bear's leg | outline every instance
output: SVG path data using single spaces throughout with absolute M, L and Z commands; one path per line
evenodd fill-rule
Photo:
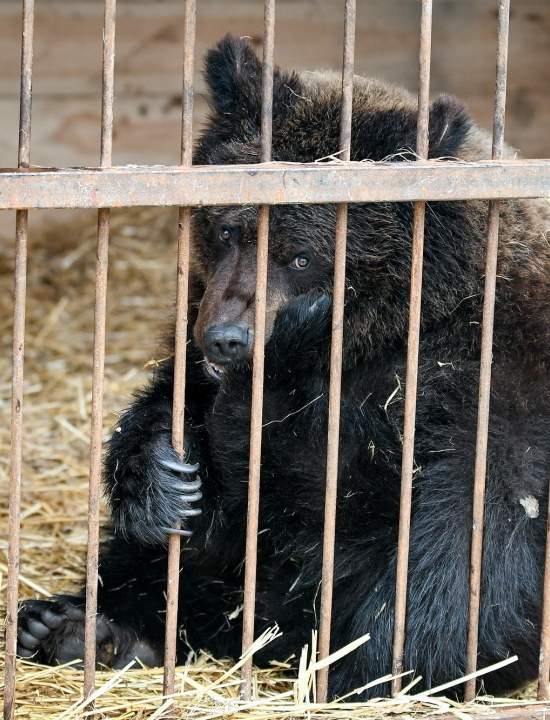
M 161 548 L 144 548 L 134 543 L 115 538 L 101 546 L 99 569 L 97 632 L 97 665 L 120 668 L 136 656 L 148 667 L 162 664 L 163 653 L 166 564 L 166 550 Z M 19 610 L 18 655 L 48 664 L 66 663 L 75 660 L 81 661 L 84 655 L 84 591 L 76 596 L 60 595 L 48 600 L 30 600 L 22 603 Z

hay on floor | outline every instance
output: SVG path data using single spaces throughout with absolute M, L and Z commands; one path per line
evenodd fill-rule
M 91 369 L 96 228 L 93 218 L 88 212 L 83 220 L 53 227 L 30 235 L 25 380 L 20 597 L 41 597 L 78 588 L 84 573 L 87 500 L 88 440 L 91 409 Z M 262 719 L 317 715 L 345 719 L 450 712 L 462 717 L 473 711 L 490 714 L 507 700 L 480 701 L 473 707 L 427 696 L 414 696 L 414 685 L 399 698 L 357 703 L 352 695 L 343 703 L 320 706 L 309 700 L 314 665 L 304 659 L 297 679 L 281 664 L 254 673 L 255 700 L 247 704 L 239 700 L 239 669 L 203 654 L 191 665 L 178 669 L 175 697 L 162 699 L 162 669 L 129 668 L 116 672 L 98 672 L 95 705 L 100 717 L 131 718 L 191 717 L 196 718 L 246 717 Z M 174 289 L 176 215 L 172 210 L 113 211 L 110 255 L 107 342 L 105 373 L 105 437 L 119 412 L 127 405 L 133 390 L 143 384 L 148 374 L 147 366 L 157 351 L 155 334 L 163 333 L 159 324 L 171 311 Z M 26 662 L 18 662 L 16 717 L 20 720 L 86 717 L 93 711 L 81 702 L 82 672 L 71 668 L 45 668 Z M 2 617 L 6 581 L 7 521 L 13 249 L 13 240 L 7 239 L 0 243 L 0 396 L 0 574 Z M 533 702 L 532 688 L 520 702 Z

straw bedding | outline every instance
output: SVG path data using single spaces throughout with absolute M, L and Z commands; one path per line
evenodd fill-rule
M 83 219 L 32 233 L 29 257 L 23 453 L 23 480 L 20 596 L 44 597 L 79 587 L 85 560 L 89 423 L 91 408 L 91 363 L 96 229 L 93 215 L 83 213 Z M 312 683 L 315 664 L 303 654 L 298 676 L 279 664 L 255 673 L 255 700 L 247 704 L 239 699 L 239 669 L 201 653 L 191 664 L 177 670 L 175 698 L 162 698 L 162 669 L 129 668 L 119 672 L 98 672 L 95 706 L 100 718 L 137 718 L 188 717 L 198 718 L 247 717 L 267 720 L 280 717 L 317 716 L 374 718 L 389 714 L 428 714 L 448 711 L 461 717 L 473 711 L 491 715 L 502 704 L 534 702 L 532 687 L 515 701 L 481 699 L 473 707 L 423 695 L 414 697 L 414 686 L 397 698 L 358 704 L 351 695 L 346 701 L 322 706 L 313 703 Z M 173 299 L 176 215 L 172 210 L 113 211 L 110 262 L 104 416 L 106 437 L 117 413 L 126 406 L 133 390 L 145 382 L 149 363 L 155 359 L 156 337 L 163 331 L 158 322 L 168 316 Z M 71 668 L 50 668 L 18 662 L 16 716 L 22 720 L 86 717 L 93 711 L 81 701 L 82 672 Z M 9 435 L 13 244 L 10 239 L 0 242 L 0 556 L 1 613 L 4 618 L 7 539 L 7 504 Z

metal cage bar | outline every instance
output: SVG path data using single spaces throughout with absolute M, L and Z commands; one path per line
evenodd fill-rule
M 484 519 L 485 485 L 486 479 L 491 383 L 491 372 L 498 247 L 500 202 L 493 199 L 489 205 L 481 345 L 481 353 L 475 469 L 473 496 L 468 624 L 466 668 L 466 674 L 474 672 L 477 666 L 478 641 Z M 502 159 L 504 143 L 510 0 L 498 0 L 498 31 L 495 99 L 492 152 L 492 159 Z M 465 683 L 465 700 L 473 700 L 476 690 L 476 679 L 471 679 Z
M 17 629 L 20 546 L 22 451 L 22 431 L 26 290 L 28 226 L 28 210 L 19 210 L 16 214 L 16 232 L 14 288 L 12 367 L 11 432 L 8 543 L 8 570 L 6 600 L 6 640 L 4 696 L 4 719 L 9 720 L 15 719 L 15 700 Z M 19 134 L 18 163 L 19 168 L 28 167 L 30 160 L 34 13 L 34 0 L 23 0 Z
M 191 230 L 191 207 L 179 207 L 178 216 L 178 239 L 176 307 L 175 345 L 172 429 L 172 445 L 183 460 L 184 457 L 184 428 L 186 357 L 188 314 L 189 269 Z M 164 668 L 164 680 L 163 687 L 165 695 L 173 694 L 174 690 L 177 637 L 177 623 L 180 565 L 180 554 L 181 536 L 177 531 L 170 534 L 168 548 L 168 565 Z M 186 0 L 185 7 L 183 74 L 181 143 L 181 166 L 190 167 L 192 163 L 192 129 L 194 88 L 193 84 L 196 17 L 196 0 Z
M 180 166 L 124 166 L 105 169 L 87 168 L 0 170 L 0 209 L 129 207 L 142 206 L 188 206 L 332 203 L 401 202 L 424 200 L 436 201 L 505 199 L 550 197 L 550 159 L 524 160 L 504 159 L 497 161 L 455 162 L 427 161 L 388 163 L 351 162 L 306 164 L 282 162 L 250 165 L 198 166 L 187 168 Z
M 242 642 L 243 654 L 249 649 L 254 639 L 255 600 L 257 565 L 257 544 L 259 515 L 263 402 L 264 359 L 268 256 L 269 206 L 263 203 L 258 210 L 257 237 L 257 269 L 255 298 L 253 365 L 252 386 L 248 495 L 246 538 Z M 264 21 L 261 122 L 261 163 L 270 162 L 272 147 L 273 90 L 275 17 L 275 0 L 264 0 Z M 244 699 L 250 699 L 252 692 L 252 656 L 242 666 L 242 678 L 241 693 Z
M 543 587 L 543 605 L 541 621 L 541 633 L 539 663 L 538 692 L 538 700 L 550 700 L 550 594 L 550 496 L 548 502 L 546 546 L 545 563 Z
M 414 449 L 420 329 L 425 216 L 425 201 L 418 201 L 414 206 L 412 245 L 409 323 L 408 334 L 402 463 L 398 542 L 397 557 L 392 672 L 395 677 L 392 681 L 392 693 L 397 694 L 401 689 L 401 677 L 397 676 L 402 672 L 405 637 L 408 573 L 414 456 Z M 417 155 L 421 159 L 427 159 L 429 147 L 429 104 L 432 16 L 432 0 L 422 0 L 420 38 L 418 112 L 416 146 Z
M 330 647 L 334 570 L 340 427 L 342 364 L 343 360 L 343 338 L 348 205 L 340 202 L 336 209 L 334 284 L 331 341 L 326 474 L 324 526 L 319 633 L 319 658 L 324 659 L 330 654 Z M 356 0 L 345 0 L 344 41 L 342 71 L 342 105 L 340 127 L 340 156 L 343 161 L 350 161 L 351 155 L 352 111 L 356 16 Z M 316 694 L 318 702 L 326 702 L 328 687 L 328 665 L 318 671 L 316 681 Z
M 107 289 L 108 257 L 110 226 L 110 210 L 102 207 L 98 213 L 98 225 L 96 271 L 92 391 L 92 402 L 88 507 L 88 531 L 86 577 L 85 642 L 84 661 L 84 697 L 88 697 L 94 691 L 95 683 L 97 601 L 98 581 L 99 529 L 102 461 L 103 405 Z M 105 168 L 111 166 L 112 158 L 115 36 L 116 14 L 116 0 L 105 0 L 104 13 L 103 38 L 102 101 L 100 167 Z

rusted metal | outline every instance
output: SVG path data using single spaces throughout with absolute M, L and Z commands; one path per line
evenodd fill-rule
M 21 64 L 20 103 L 18 159 L 18 168 L 27 168 L 30 164 L 31 130 L 32 90 L 33 51 L 34 33 L 34 0 L 23 0 L 22 31 Z
M 172 445 L 182 459 L 184 458 L 184 408 L 185 386 L 187 318 L 189 265 L 190 223 L 191 212 L 189 207 L 179 208 L 178 219 L 178 244 L 177 267 L 176 313 L 173 408 L 172 433 Z M 176 655 L 178 634 L 178 607 L 181 537 L 177 532 L 169 535 L 166 598 L 166 613 L 163 690 L 165 695 L 174 693 Z
M 549 678 L 550 674 L 550 499 L 549 497 L 548 508 L 545 564 L 543 586 L 543 602 L 541 622 L 541 635 L 539 661 L 538 694 L 538 700 L 550 700 L 550 682 Z
M 477 666 L 480 596 L 484 518 L 484 511 L 490 402 L 492 353 L 498 246 L 500 203 L 494 199 L 489 205 L 482 328 L 477 430 L 475 468 L 473 495 L 472 528 L 470 562 L 468 627 L 467 643 L 466 674 L 474 672 Z M 505 116 L 510 6 L 510 0 L 498 0 L 498 34 L 492 159 L 500 159 L 503 155 Z M 476 682 L 474 678 L 465 683 L 465 700 L 474 699 L 476 689 Z
M 184 409 L 191 212 L 195 205 L 258 204 L 257 257 L 249 477 L 242 644 L 244 653 L 253 642 L 259 517 L 269 214 L 271 204 L 304 203 L 336 203 L 335 258 L 319 649 L 320 659 L 329 655 L 334 572 L 346 255 L 348 202 L 414 201 L 409 329 L 392 671 L 396 674 L 403 670 L 419 345 L 425 200 L 488 199 L 489 203 L 473 509 L 466 674 L 475 671 L 477 656 L 485 492 L 500 199 L 550 197 L 550 160 L 503 160 L 510 0 L 498 0 L 498 44 L 492 160 L 468 163 L 427 161 L 432 0 L 422 0 L 417 145 L 416 162 L 384 163 L 350 162 L 356 0 L 346 0 L 340 141 L 342 150 L 338 164 L 270 163 L 272 138 L 275 0 L 264 0 L 264 36 L 260 165 L 192 167 L 192 133 L 196 0 L 185 0 L 181 154 L 179 166 L 112 167 L 115 29 L 116 0 L 105 0 L 103 47 L 101 154 L 100 167 L 64 169 L 30 167 L 34 0 L 23 0 L 23 18 L 18 169 L 0 170 L 0 209 L 16 209 L 16 234 L 8 552 L 4 718 L 14 719 L 21 492 L 23 380 L 28 208 L 98 208 L 98 225 L 89 496 L 84 676 L 85 697 L 94 690 L 99 532 L 99 519 L 108 253 L 111 208 L 143 205 L 178 206 L 177 297 L 172 442 L 182 459 L 184 454 Z M 164 685 L 164 694 L 174 693 L 180 549 L 180 534 L 172 533 L 169 540 Z M 549 502 L 539 665 L 539 700 L 550 700 L 550 506 Z M 544 714 L 545 708 L 501 708 L 498 720 L 538 718 Z M 242 667 L 242 696 L 248 700 L 252 693 L 252 662 L 250 658 Z M 328 668 L 322 669 L 317 676 L 317 701 L 327 698 Z M 465 684 L 465 699 L 474 698 L 476 683 L 474 679 Z M 393 680 L 392 692 L 400 691 L 401 679 Z
M 16 226 L 12 360 L 11 438 L 10 453 L 10 467 L 7 576 L 6 601 L 6 635 L 4 697 L 3 711 L 5 720 L 13 720 L 15 713 L 16 658 L 20 548 L 21 499 L 24 359 L 26 292 L 28 225 L 28 211 L 21 210 L 16 213 Z M 34 12 L 34 0 L 23 0 L 19 135 L 18 166 L 22 168 L 29 166 L 30 160 Z
M 402 672 L 405 636 L 410 535 L 416 407 L 419 349 L 425 217 L 425 202 L 419 201 L 414 204 L 411 268 L 411 277 L 404 419 L 399 526 L 396 571 L 396 584 L 392 674 L 396 676 Z M 420 159 L 427 159 L 429 146 L 429 99 L 432 21 L 432 0 L 422 0 L 421 13 L 418 110 L 416 152 Z M 401 690 L 402 677 L 394 677 L 392 684 L 392 693 L 396 694 Z
M 88 697 L 94 690 L 95 686 L 97 593 L 98 571 L 100 491 L 103 418 L 103 388 L 105 345 L 106 299 L 110 219 L 109 210 L 103 209 L 98 212 L 98 237 L 97 241 L 95 319 L 93 359 L 92 403 L 89 485 L 88 498 L 88 524 L 85 631 L 84 680 L 84 696 Z
M 92 411 L 91 416 L 89 480 L 85 626 L 84 680 L 84 697 L 88 697 L 95 690 L 97 597 L 99 542 L 100 489 L 102 465 L 103 408 L 104 367 L 107 291 L 108 254 L 110 227 L 110 210 L 102 207 L 98 213 L 98 233 L 97 238 L 92 387 Z M 114 71 L 116 0 L 106 0 L 104 8 L 101 138 L 100 167 L 105 168 L 110 166 L 112 159 L 113 106 L 114 96 Z
M 249 649 L 254 639 L 255 600 L 257 565 L 257 543 L 259 518 L 262 430 L 265 333 L 268 257 L 269 205 L 260 205 L 258 211 L 257 234 L 257 255 L 252 388 L 247 520 L 246 536 L 242 642 L 243 654 Z M 275 12 L 275 0 L 264 0 L 264 25 L 263 48 L 261 127 L 261 162 L 267 162 L 271 159 L 272 137 L 274 48 Z M 245 699 L 250 699 L 252 694 L 252 656 L 242 666 L 241 696 Z
M 19 569 L 20 555 L 20 518 L 22 447 L 23 380 L 26 283 L 28 212 L 18 210 L 16 218 L 16 245 L 14 301 L 12 392 L 10 474 L 8 542 L 8 573 L 6 597 L 6 640 L 5 663 L 4 718 L 11 720 L 14 716 L 15 681 L 16 659 Z
M 182 100 L 182 116 L 180 162 L 182 167 L 187 168 L 192 165 L 193 119 L 194 89 L 194 67 L 196 24 L 196 0 L 185 0 L 184 50 L 183 65 Z
M 191 235 L 191 208 L 180 206 L 178 216 L 178 243 L 174 375 L 172 434 L 172 445 L 183 460 L 184 457 L 184 413 L 188 304 L 190 247 Z M 178 533 L 172 533 L 169 538 L 168 549 L 167 592 L 163 689 L 165 696 L 174 693 L 176 653 L 178 634 L 178 604 L 181 538 Z M 193 86 L 196 20 L 196 0 L 186 0 L 185 7 L 183 73 L 181 147 L 181 167 L 190 167 L 192 163 L 192 127 L 194 90 Z
M 327 448 L 323 548 L 318 651 L 320 660 L 330 655 L 330 645 L 334 575 L 334 567 L 340 426 L 342 365 L 343 357 L 343 338 L 348 205 L 340 202 L 336 209 L 334 280 L 331 340 Z M 346 0 L 344 16 L 344 39 L 342 73 L 342 98 L 340 132 L 340 156 L 343 161 L 349 161 L 351 154 L 351 140 L 356 14 L 356 0 Z M 318 671 L 316 681 L 316 695 L 318 702 L 326 702 L 328 687 L 328 665 Z
M 275 31 L 275 0 L 264 0 L 264 25 L 262 71 L 262 96 L 261 119 L 261 163 L 266 163 L 271 160 L 272 144 L 273 104 L 274 47 Z
M 35 168 L 23 172 L 12 169 L 0 170 L 0 209 L 129 207 L 138 206 L 198 206 L 248 204 L 331 203 L 388 202 L 428 200 L 437 201 L 550 197 L 550 159 L 520 160 L 505 159 L 500 161 L 454 162 L 439 161 L 386 163 L 351 162 L 304 164 L 278 163 L 226 166 L 149 166 L 115 167 L 103 170 L 92 168 L 52 170 Z
M 105 0 L 104 13 L 103 36 L 102 88 L 101 148 L 100 155 L 100 168 L 110 167 L 112 163 L 113 114 L 114 100 L 114 79 L 115 45 L 116 7 L 116 0 Z

